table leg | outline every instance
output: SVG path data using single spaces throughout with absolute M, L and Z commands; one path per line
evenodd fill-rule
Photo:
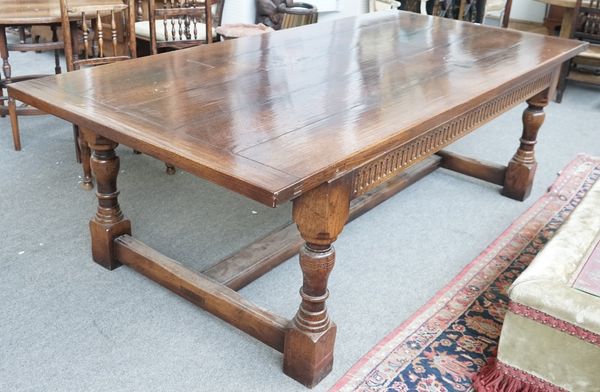
M 560 37 L 569 39 L 572 35 L 572 28 L 574 13 L 574 8 L 569 8 L 563 7 L 563 15 L 560 32 Z M 567 60 L 562 66 L 560 75 L 556 91 L 555 101 L 561 104 L 564 91 L 566 87 L 567 78 L 569 71 L 571 60 Z
M 548 103 L 548 98 L 549 90 L 547 89 L 527 100 L 528 105 L 523 114 L 523 132 L 520 141 L 520 146 L 516 153 L 509 163 L 507 169 L 502 194 L 508 197 L 521 201 L 527 198 L 530 194 L 537 165 L 534 154 L 534 149 L 538 132 L 545 118 L 544 108 Z
M 119 170 L 119 159 L 114 150 L 118 144 L 82 128 L 81 131 L 87 143 L 93 151 L 91 165 L 96 177 L 98 206 L 96 215 L 90 221 L 90 228 L 92 243 L 92 255 L 95 262 L 110 270 L 117 268 L 121 265 L 115 256 L 113 240 L 117 237 L 126 234 L 131 234 L 131 222 L 125 218 L 118 203 L 117 178 Z
M 313 387 L 331 371 L 333 363 L 333 353 L 336 331 L 336 327 L 327 314 L 325 302 L 329 295 L 327 284 L 329 275 L 333 268 L 335 260 L 335 252 L 332 244 L 341 232 L 349 216 L 351 185 L 350 179 L 343 178 L 331 183 L 327 183 L 295 199 L 293 206 L 293 216 L 301 235 L 306 242 L 300 253 L 300 264 L 303 274 L 303 283 L 300 293 L 302 299 L 300 307 L 285 336 L 283 369 L 286 374 L 308 387 Z
M 563 13 L 562 21 L 561 22 L 560 37 L 565 38 L 569 38 L 571 37 L 574 12 L 574 8 L 571 8 L 563 7 L 564 12 Z

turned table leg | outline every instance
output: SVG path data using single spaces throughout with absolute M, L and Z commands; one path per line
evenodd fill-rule
M 329 319 L 325 303 L 329 293 L 327 285 L 329 275 L 333 268 L 335 260 L 335 252 L 332 244 L 341 232 L 349 216 L 350 194 L 350 180 L 341 179 L 331 183 L 326 183 L 295 200 L 293 206 L 293 216 L 301 235 L 306 242 L 300 253 L 300 264 L 303 274 L 303 284 L 300 290 L 301 304 L 285 336 L 283 369 L 286 374 L 308 387 L 313 387 L 331 371 L 333 363 L 333 353 L 336 331 L 336 325 Z
M 121 265 L 115 257 L 113 240 L 117 237 L 126 234 L 131 234 L 131 225 L 129 220 L 125 219 L 118 202 L 117 177 L 119 170 L 119 159 L 115 153 L 116 143 L 97 135 L 87 129 L 81 129 L 85 139 L 92 150 L 91 165 L 96 177 L 98 206 L 96 215 L 90 221 L 90 228 L 92 244 L 92 255 L 95 262 L 110 270 L 117 268 Z
M 545 90 L 526 101 L 528 105 L 523 114 L 523 132 L 520 141 L 520 146 L 508 165 L 505 176 L 504 186 L 502 194 L 513 199 L 522 201 L 528 197 L 531 191 L 534 177 L 537 165 L 534 154 L 534 149 L 538 132 L 545 118 L 544 108 L 548 103 L 548 94 L 549 90 Z

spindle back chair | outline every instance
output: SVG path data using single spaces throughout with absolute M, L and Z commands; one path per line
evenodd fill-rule
M 123 3 L 101 8 L 93 5 L 74 8 L 69 7 L 68 0 L 60 0 L 61 10 L 62 29 L 65 45 L 65 55 L 68 71 L 77 70 L 84 66 L 93 66 L 125 60 L 136 57 L 136 46 L 134 24 L 136 16 L 134 0 L 127 0 Z M 119 46 L 118 37 L 119 33 L 117 29 L 118 25 L 124 26 L 125 47 Z M 108 25 L 109 36 L 105 36 L 105 30 Z M 103 23 L 102 17 L 108 20 L 108 24 Z M 121 19 L 121 23 L 117 23 L 117 17 Z
M 138 39 L 150 41 L 151 54 L 157 54 L 162 48 L 179 49 L 204 44 L 209 44 L 217 39 L 216 27 L 220 26 L 223 10 L 224 0 L 162 0 L 158 2 L 154 0 L 148 0 L 148 7 L 149 20 L 136 23 L 135 29 Z

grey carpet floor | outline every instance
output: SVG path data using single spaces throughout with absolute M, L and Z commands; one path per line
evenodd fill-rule
M 281 373 L 282 355 L 224 323 L 124 266 L 110 273 L 91 261 L 87 222 L 95 210 L 95 194 L 78 189 L 80 166 L 74 162 L 71 125 L 50 116 L 21 118 L 23 151 L 13 152 L 8 119 L 0 117 L 0 391 L 305 391 L 303 387 Z M 500 196 L 498 187 L 442 170 L 438 171 L 346 226 L 336 245 L 338 261 L 331 276 L 329 310 L 338 327 L 334 370 L 314 391 L 326 391 L 358 359 L 423 304 L 484 249 L 552 184 L 558 171 L 580 152 L 600 155 L 600 94 L 598 89 L 570 85 L 561 105 L 550 103 L 536 150 L 539 167 L 532 197 L 521 203 Z M 289 219 L 291 207 L 269 209 L 180 171 L 174 176 L 165 176 L 163 164 L 147 156 L 133 155 L 130 149 L 121 147 L 120 204 L 133 223 L 134 235 L 169 256 L 199 267 L 244 246 Z M 505 164 L 515 151 L 521 131 L 522 104 L 453 146 L 453 150 Z M 240 291 L 245 297 L 290 319 L 298 308 L 301 274 L 295 257 Z M 52 71 L 52 57 L 47 55 L 11 53 L 14 75 Z

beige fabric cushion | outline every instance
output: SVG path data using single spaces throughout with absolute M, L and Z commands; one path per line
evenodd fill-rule
M 600 233 L 600 181 L 595 183 L 586 196 L 559 230 L 554 237 L 536 257 L 529 266 L 512 285 L 508 292 L 510 298 L 514 301 L 534 308 L 560 319 L 574 324 L 593 332 L 600 334 L 600 299 L 571 287 L 571 283 L 575 278 L 574 274 L 579 271 L 580 264 L 586 260 L 590 250 Z
M 168 29 L 168 37 L 165 37 L 164 27 L 164 23 L 162 19 L 155 21 L 156 31 L 156 37 L 157 41 L 168 41 L 174 41 L 174 40 L 171 34 L 171 21 L 167 19 Z M 135 23 L 135 30 L 136 36 L 148 39 L 150 39 L 150 26 L 149 21 L 141 21 Z M 206 40 L 206 25 L 203 23 L 197 23 L 196 26 L 198 32 L 197 37 L 193 37 L 190 39 Z M 179 39 L 179 34 L 176 32 L 176 41 L 187 40 L 187 38 Z M 213 38 L 217 36 L 216 28 L 212 28 Z M 175 28 L 178 29 L 178 23 L 175 19 Z
M 571 286 L 578 273 L 580 265 L 586 261 L 600 234 L 600 182 L 596 182 L 592 188 L 555 235 L 508 290 L 510 300 L 600 335 L 600 298 L 576 289 Z M 570 391 L 600 391 L 600 373 L 597 368 L 600 361 L 600 347 L 549 325 L 531 319 L 508 310 L 503 325 L 498 350 L 498 360 L 506 364 L 535 376 Z

